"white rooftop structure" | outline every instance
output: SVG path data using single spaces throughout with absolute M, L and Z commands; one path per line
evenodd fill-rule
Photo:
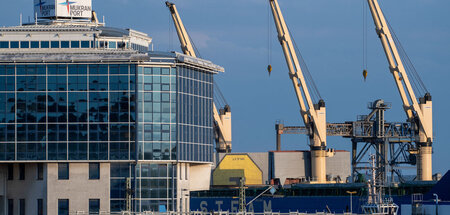
M 130 29 L 123 29 L 108 27 L 103 23 L 99 23 L 97 17 L 92 9 L 92 0 L 34 0 L 35 18 L 35 23 L 20 24 L 20 26 L 4 27 L 0 27 L 0 50 L 8 53 L 7 49 L 11 49 L 16 51 L 25 50 L 28 52 L 42 51 L 42 49 L 52 52 L 56 51 L 60 53 L 66 49 L 115 50 L 126 50 L 130 51 L 134 50 L 143 53 L 147 53 L 152 42 L 152 38 L 145 33 Z

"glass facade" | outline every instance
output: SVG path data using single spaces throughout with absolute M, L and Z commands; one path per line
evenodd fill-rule
M 175 207 L 177 173 L 176 168 L 176 164 L 170 163 L 159 164 L 151 163 L 141 163 L 136 166 L 136 182 L 137 186 L 135 197 L 136 211 L 158 211 L 161 206 L 165 207 L 167 210 L 172 211 Z
M 138 84 L 138 141 L 139 147 L 138 154 L 139 160 L 177 160 L 176 118 L 176 111 L 177 105 L 176 98 L 176 69 L 168 67 L 139 67 Z
M 36 64 L 21 65 L 0 65 L 0 140 L 0 160 L 102 160 L 134 160 L 135 127 L 135 81 L 136 65 L 122 64 Z
M 193 161 L 212 162 L 213 148 L 214 144 L 213 135 L 214 134 L 213 127 L 213 74 L 205 72 L 196 68 L 193 68 L 185 66 L 179 66 L 178 69 L 179 73 L 178 74 L 178 100 L 179 104 L 178 109 L 179 112 L 178 123 L 179 134 L 178 132 L 180 153 L 179 154 L 179 160 L 188 161 Z
M 92 162 L 89 169 L 91 179 L 99 179 L 99 162 L 110 162 L 111 166 L 110 208 L 111 212 L 118 212 L 126 209 L 126 178 L 130 178 L 133 202 L 132 206 L 135 211 L 157 211 L 163 207 L 167 210 L 176 210 L 177 162 L 212 162 L 213 144 L 213 72 L 177 63 L 174 58 L 170 63 L 139 64 L 135 63 L 101 63 L 81 64 L 77 63 L 19 64 L 0 64 L 0 161 L 22 161 L 56 162 L 69 168 L 71 161 L 79 161 Z M 89 45 L 84 43 L 63 41 L 57 44 L 52 41 L 43 46 L 82 47 Z M 60 214 L 66 213 L 66 200 L 60 200 Z M 63 179 L 69 179 L 68 171 L 60 174 L 68 176 Z M 31 47 L 39 45 L 31 43 Z

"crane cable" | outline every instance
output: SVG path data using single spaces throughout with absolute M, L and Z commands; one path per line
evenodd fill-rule
M 268 58 L 268 60 L 267 58 L 268 64 L 267 69 L 270 77 L 272 69 L 271 61 L 272 63 L 272 50 L 271 37 L 272 30 L 271 19 L 271 9 L 270 2 L 267 7 L 268 14 L 267 25 L 267 46 L 268 54 L 267 52 Z
M 300 66 L 304 74 L 305 81 L 307 82 L 307 86 L 306 87 L 310 90 L 312 99 L 314 103 L 317 103 L 322 98 L 315 83 L 309 70 L 305 62 L 303 57 L 300 52 L 294 38 L 293 38 L 291 34 L 291 38 L 294 44 L 295 52 L 296 52 L 299 59 Z M 271 63 L 272 59 L 272 55 L 271 30 L 270 17 L 271 19 L 271 11 L 270 4 L 268 4 L 268 67 L 269 77 L 272 69 Z M 288 26 L 287 26 L 289 35 L 291 31 Z
M 364 0 L 362 1 L 363 5 L 362 10 L 363 18 L 363 33 L 362 31 L 363 39 L 362 41 L 363 45 L 362 55 L 363 57 L 362 61 L 363 73 L 364 80 L 365 82 L 368 74 L 368 64 L 367 55 L 368 51 L 367 42 L 368 41 L 367 38 L 368 33 L 367 30 L 367 21 L 368 7 L 365 1 L 367 0 Z
M 412 81 L 412 85 L 414 89 L 414 91 L 420 95 L 424 95 L 424 94 L 429 92 L 419 75 L 415 68 L 397 36 L 394 31 L 389 22 L 387 21 L 389 29 L 391 31 L 394 42 L 398 48 L 398 51 L 404 65 L 405 70 L 409 76 Z
M 409 57 L 403 47 L 400 41 L 391 25 L 388 20 L 387 18 L 386 20 L 387 26 L 391 33 L 391 35 L 397 48 L 397 50 L 399 54 L 405 70 L 410 80 L 414 92 L 419 95 L 425 95 L 425 93 L 429 93 L 429 92 L 417 71 L 416 70 Z M 384 11 L 380 11 L 383 13 L 384 15 Z
M 193 47 L 195 53 L 197 57 L 198 58 L 202 58 L 202 57 L 193 40 L 188 31 L 187 33 Z
M 214 98 L 213 97 L 214 103 L 215 103 L 219 106 L 217 107 L 224 107 L 229 104 L 228 103 L 222 93 L 219 86 L 218 85 L 217 81 L 214 81 Z
M 169 16 L 169 39 L 168 37 L 169 41 L 169 51 L 173 50 L 173 28 L 174 22 L 173 22 L 171 14 Z
M 296 54 L 299 59 L 299 63 L 303 73 L 304 73 L 305 80 L 307 84 L 308 89 L 310 89 L 311 94 L 313 102 L 314 102 L 316 105 L 318 101 L 322 99 L 322 98 L 316 84 L 315 85 L 314 79 L 313 79 L 308 67 L 304 60 L 304 59 L 297 45 L 295 40 L 292 36 L 292 35 L 288 25 L 287 27 L 289 32 L 289 34 L 291 34 L 291 39 L 293 42 Z

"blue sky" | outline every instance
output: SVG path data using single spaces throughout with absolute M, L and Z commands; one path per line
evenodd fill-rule
M 283 120 L 286 125 L 302 125 L 298 107 L 280 46 L 277 40 L 273 19 L 268 17 L 268 0 L 177 0 L 176 4 L 186 27 L 203 57 L 225 67 L 226 73 L 218 75 L 216 79 L 232 109 L 233 119 L 233 152 L 266 151 L 275 149 L 275 135 L 274 124 L 276 120 Z M 355 120 L 357 115 L 368 114 L 367 103 L 380 98 L 392 103 L 392 109 L 386 112 L 386 120 L 391 121 L 404 121 L 406 117 L 402 109 L 402 105 L 376 33 L 370 16 L 367 22 L 368 42 L 368 78 L 364 83 L 362 75 L 363 13 L 363 0 L 278 0 L 284 16 L 324 100 L 327 105 L 327 122 L 342 122 Z M 449 95 L 450 65 L 450 1 L 442 0 L 398 0 L 394 1 L 380 0 L 380 4 L 425 84 L 433 97 L 435 142 L 434 140 L 433 172 L 445 173 L 450 168 L 450 144 L 446 141 L 450 139 L 448 110 L 450 105 Z M 180 50 L 177 36 L 164 1 L 156 0 L 93 0 L 94 9 L 98 12 L 100 19 L 104 16 L 108 26 L 131 28 L 148 33 L 154 40 L 154 48 L 161 51 Z M 32 0 L 10 0 L 0 8 L 2 26 L 18 25 L 20 12 L 24 14 L 24 20 L 33 15 Z M 306 137 L 301 135 L 284 135 L 281 149 L 289 150 L 308 149 Z M 350 150 L 350 140 L 341 138 L 328 138 L 328 147 Z M 266 70 L 270 53 L 273 70 L 270 78 Z M 272 45 L 270 50 L 268 44 L 269 38 Z

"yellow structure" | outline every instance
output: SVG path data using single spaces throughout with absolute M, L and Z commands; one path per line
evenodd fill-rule
M 246 185 L 259 185 L 263 184 L 262 175 L 262 171 L 249 156 L 248 154 L 226 154 L 213 172 L 213 185 L 224 186 L 229 186 L 238 185 L 239 178 L 245 177 L 246 181 Z

